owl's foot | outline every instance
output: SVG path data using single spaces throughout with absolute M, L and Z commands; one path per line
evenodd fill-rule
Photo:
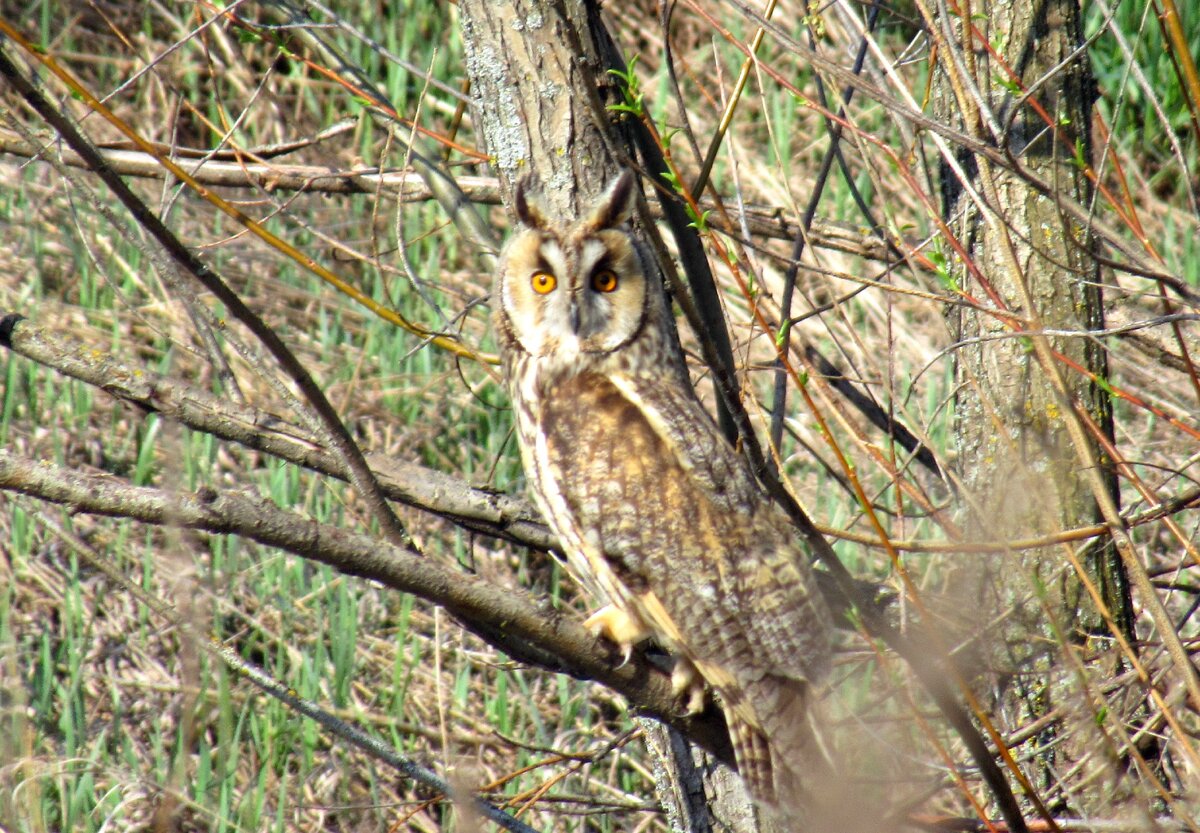
M 634 645 L 648 637 L 650 633 L 640 619 L 611 604 L 603 607 L 587 619 L 584 624 L 586 628 L 616 644 L 621 650 L 623 659 L 621 665 L 625 665 L 630 660 Z
M 681 656 L 677 656 L 671 677 L 672 689 L 675 696 L 680 697 L 686 693 L 685 715 L 697 715 L 704 710 L 706 693 L 705 682 L 695 665 L 687 659 Z

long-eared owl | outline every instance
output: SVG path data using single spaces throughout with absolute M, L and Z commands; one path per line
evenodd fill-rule
M 651 637 L 677 658 L 676 690 L 695 689 L 697 672 L 716 692 L 729 724 L 738 767 L 752 796 L 771 805 L 787 805 L 813 750 L 806 741 L 811 690 L 828 669 L 830 617 L 816 590 L 807 558 L 781 511 L 762 494 L 747 465 L 723 437 L 691 388 L 656 267 L 626 225 L 638 194 L 634 177 L 628 170 L 615 179 L 586 216 L 570 222 L 548 217 L 522 182 L 515 191 L 515 211 L 521 227 L 501 252 L 493 298 L 495 324 L 515 413 L 522 460 L 538 506 L 561 542 L 571 575 L 603 606 L 587 623 L 627 651 L 637 642 Z

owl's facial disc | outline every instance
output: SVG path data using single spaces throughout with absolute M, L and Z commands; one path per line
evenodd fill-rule
M 521 345 L 532 355 L 568 362 L 579 356 L 609 353 L 630 341 L 640 329 L 645 315 L 646 285 L 641 263 L 626 233 L 605 229 L 573 238 L 569 233 L 563 237 L 541 231 L 528 231 L 513 241 L 509 248 L 501 301 Z

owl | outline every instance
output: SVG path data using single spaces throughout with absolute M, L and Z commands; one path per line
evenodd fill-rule
M 562 544 L 569 572 L 602 607 L 586 624 L 619 646 L 627 659 L 634 645 L 651 638 L 676 658 L 675 689 L 693 710 L 705 682 L 714 690 L 728 723 L 738 768 L 752 797 L 771 807 L 788 807 L 812 754 L 807 715 L 814 687 L 828 670 L 830 617 L 817 592 L 808 561 L 784 515 L 761 492 L 746 464 L 720 433 L 691 387 L 657 269 L 626 225 L 638 196 L 634 175 L 625 170 L 582 219 L 564 223 L 548 216 L 530 194 L 527 180 L 516 187 L 514 205 L 520 227 L 501 252 L 493 295 L 494 323 L 513 406 L 522 461 L 537 504 Z

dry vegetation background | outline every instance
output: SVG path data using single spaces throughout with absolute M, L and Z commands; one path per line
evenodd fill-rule
M 116 396 L 55 370 L 67 361 L 5 353 L 0 434 L 5 491 L 0 493 L 0 830 L 475 830 L 485 822 L 267 695 L 212 650 L 220 644 L 290 689 L 446 778 L 460 797 L 474 788 L 538 831 L 665 830 L 650 759 L 623 699 L 606 686 L 546 671 L 496 649 L 440 606 L 240 535 L 188 530 L 177 507 L 151 523 L 102 516 L 50 487 L 31 497 L 34 476 L 88 476 L 83 489 L 130 485 L 180 493 L 255 495 L 319 523 L 378 536 L 369 503 L 338 479 L 156 414 L 120 395 L 154 372 L 176 381 L 183 401 L 207 391 L 230 408 L 256 407 L 256 430 L 297 438 L 295 447 L 325 445 L 308 409 L 251 333 L 177 267 L 162 268 L 155 243 L 7 82 L 0 82 L 0 316 L 18 312 L 69 355 L 124 363 L 99 371 Z M 411 466 L 392 473 L 409 500 L 396 508 L 423 559 L 462 577 L 477 577 L 546 616 L 579 625 L 588 609 L 544 547 L 545 533 L 519 500 L 525 493 L 505 398 L 488 362 L 488 255 L 412 173 L 410 147 L 459 179 L 494 246 L 508 224 L 463 94 L 465 73 L 456 6 L 448 2 L 69 3 L 4 1 L 0 21 L 37 49 L 0 35 L 3 52 L 109 158 L 144 202 L 264 319 L 311 373 L 364 451 Z M 1197 559 L 1200 260 L 1195 100 L 1185 81 L 1191 60 L 1164 36 L 1156 3 L 1132 0 L 1087 10 L 1086 32 L 1098 86 L 1095 171 L 1115 198 L 1088 206 L 1098 222 L 1144 250 L 1159 278 L 1119 267 L 1102 270 L 1116 442 L 1131 468 L 1121 479 L 1122 508 L 1140 559 L 1186 652 L 1200 645 L 1200 563 Z M 889 266 L 838 167 L 826 182 L 795 290 L 792 350 L 815 349 L 955 469 L 951 249 L 939 224 L 938 160 L 926 132 L 861 95 L 848 110 L 843 152 L 849 178 L 908 261 Z M 950 647 L 969 664 L 1018 607 L 1048 605 L 1065 560 L 1031 576 L 1027 596 L 986 606 L 949 594 L 962 571 L 1027 568 L 1014 549 L 952 539 L 913 495 L 954 516 L 960 504 L 950 480 L 917 465 L 814 372 L 810 404 L 792 386 L 777 459 L 788 483 L 855 576 L 892 594 L 889 615 L 902 626 L 914 615 L 914 589 Z M 1062 829 L 1200 829 L 1200 739 L 1186 674 L 1136 595 L 1139 666 L 1121 658 L 1106 635 L 1030 634 L 1064 657 L 1112 658 L 1035 724 L 998 706 L 989 716 Z M 764 334 L 756 311 L 777 323 L 791 243 L 829 145 L 811 68 L 768 36 L 711 176 L 729 211 L 708 221 L 741 241 L 739 279 L 714 256 L 747 409 L 766 438 L 774 399 L 775 334 Z M 869 806 L 880 828 L 984 829 L 996 806 L 957 737 L 900 660 L 848 624 L 824 707 L 848 805 Z M 670 26 L 672 77 L 655 4 L 608 2 L 605 19 L 679 168 L 691 181 L 733 88 L 755 28 L 735 3 L 679 3 Z M 875 27 L 864 77 L 928 110 L 930 50 L 915 6 L 887 6 Z M 867 9 L 851 2 L 807 7 L 784 1 L 772 19 L 843 67 L 852 67 Z M 186 187 L 98 112 L 101 108 L 200 175 L 208 191 Z M 850 472 L 859 477 L 901 560 L 889 560 L 850 488 Z M 1056 770 L 1053 747 L 1101 726 L 1094 756 Z M 486 510 L 470 523 L 442 502 L 463 483 Z M 1200 12 L 1183 8 L 1186 52 L 1200 55 Z M 713 396 L 692 332 L 681 327 L 699 388 Z M 361 294 L 357 301 L 308 268 L 315 262 Z M 1061 540 L 1085 549 L 1098 530 L 1066 531 Z M 974 682 L 985 701 L 996 680 L 981 670 Z M 49 72 L 49 58 L 76 78 L 76 89 Z M 262 225 L 256 234 L 209 194 Z M 1050 825 L 1030 808 L 1032 829 Z

